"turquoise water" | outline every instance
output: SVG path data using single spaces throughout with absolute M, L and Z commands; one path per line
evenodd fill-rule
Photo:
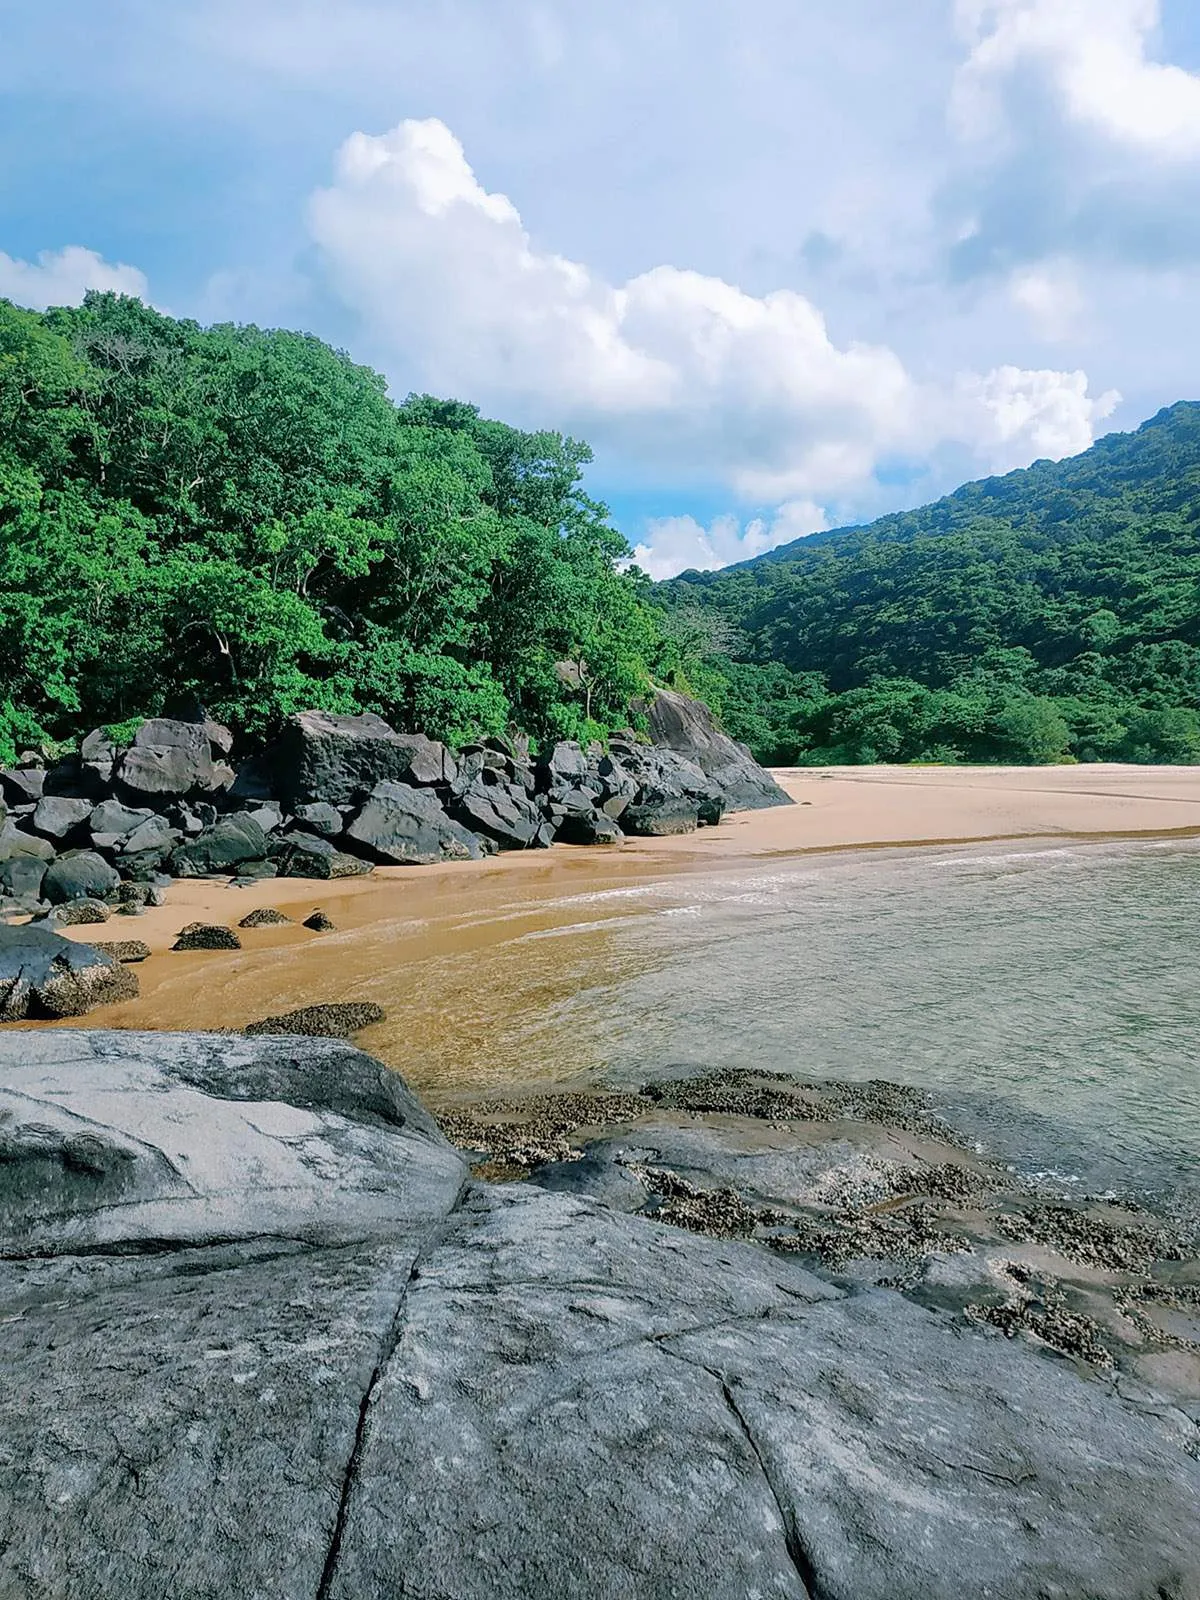
M 971 1135 L 1023 1168 L 1094 1186 L 1134 1187 L 1194 1184 L 1200 1164 L 1200 849 L 1169 843 L 982 851 L 976 848 L 788 861 L 582 895 L 578 922 L 516 937 L 526 960 L 551 957 L 560 980 L 569 968 L 566 998 L 526 1021 L 518 1046 L 532 1064 L 571 1048 L 618 1083 L 633 1085 L 663 1072 L 735 1066 L 853 1079 L 885 1077 L 932 1090 Z

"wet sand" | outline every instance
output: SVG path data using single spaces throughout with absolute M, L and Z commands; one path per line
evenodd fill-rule
M 956 843 L 1200 836 L 1200 768 L 1081 766 L 1046 768 L 888 768 L 792 769 L 776 773 L 797 805 L 728 817 L 719 828 L 667 840 L 632 840 L 612 849 L 563 847 L 435 868 L 381 868 L 370 878 L 337 881 L 267 880 L 239 890 L 209 879 L 172 884 L 164 907 L 68 932 L 83 942 L 137 937 L 154 952 L 138 969 L 141 997 L 79 1018 L 78 1026 L 186 1029 L 240 1028 L 254 1020 L 318 1002 L 376 1000 L 388 1011 L 388 1021 L 359 1034 L 357 1042 L 405 1074 L 424 1093 L 438 1099 L 511 1087 L 520 1082 L 519 1045 L 507 1025 L 516 1018 L 565 1004 L 579 983 L 579 972 L 558 953 L 564 941 L 536 936 L 578 926 L 592 938 L 598 982 L 621 977 L 605 970 L 604 925 L 641 910 L 636 890 L 691 874 L 772 868 L 780 859 L 870 850 L 907 851 Z M 286 911 L 297 924 L 242 931 L 243 951 L 178 953 L 169 949 L 183 926 L 195 920 L 236 926 L 249 911 L 267 905 Z M 338 931 L 318 935 L 298 925 L 317 906 L 328 912 Z M 578 1054 L 553 1082 L 580 1081 L 594 1064 Z

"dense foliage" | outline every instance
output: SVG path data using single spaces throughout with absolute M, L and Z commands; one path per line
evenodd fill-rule
M 688 573 L 659 588 L 675 676 L 709 696 L 731 730 L 770 762 L 1134 760 L 1200 762 L 1200 403 L 1166 409 L 1132 435 L 1112 434 L 1080 456 L 967 486 L 935 504 L 855 529 L 815 536 L 735 569 L 713 574 Z
M 454 739 L 515 724 L 539 736 L 585 735 L 627 722 L 629 696 L 643 688 L 656 635 L 642 580 L 619 570 L 629 548 L 580 485 L 588 448 L 554 433 L 527 434 L 480 417 L 474 407 L 417 396 L 394 406 L 380 377 L 307 335 L 172 320 L 130 298 L 90 294 L 81 307 L 34 315 L 0 300 L 0 761 L 27 745 L 198 703 L 246 735 L 265 735 L 290 711 L 312 705 L 340 711 L 376 710 L 401 727 L 418 727 Z

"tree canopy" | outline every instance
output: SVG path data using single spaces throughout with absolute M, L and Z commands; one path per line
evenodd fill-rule
M 968 485 L 939 502 L 862 527 L 815 535 L 727 572 L 686 574 L 657 588 L 670 654 L 662 666 L 709 696 L 732 731 L 770 762 L 1081 759 L 1200 762 L 1200 404 L 1184 402 L 1162 412 L 1134 433 L 1109 435 L 1079 457 Z
M 629 547 L 581 485 L 588 447 L 554 432 L 528 433 L 481 417 L 473 406 L 416 395 L 395 406 L 381 377 L 309 335 L 175 320 L 125 296 L 90 293 L 81 307 L 34 314 L 0 300 L 0 761 L 24 746 L 198 702 L 247 736 L 267 736 L 287 713 L 308 705 L 343 711 L 375 710 L 394 722 L 458 740 L 516 725 L 538 737 L 587 736 L 627 722 L 630 696 L 643 691 L 656 642 L 656 614 L 644 601 L 645 580 L 624 570 Z

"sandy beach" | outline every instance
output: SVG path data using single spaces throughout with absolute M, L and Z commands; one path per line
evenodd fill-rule
M 637 839 L 611 849 L 562 847 L 440 867 L 380 869 L 369 878 L 342 881 L 268 880 L 236 891 L 212 879 L 176 882 L 165 904 L 133 919 L 115 915 L 106 927 L 68 930 L 81 941 L 141 938 L 154 952 L 138 969 L 141 998 L 90 1013 L 77 1026 L 188 1029 L 239 1028 L 257 1019 L 316 1002 L 375 998 L 385 1005 L 389 1021 L 364 1032 L 358 1041 L 428 1090 L 466 1092 L 495 1084 L 498 1070 L 480 1044 L 506 1009 L 554 1006 L 578 978 L 520 939 L 637 914 L 637 887 L 690 874 L 769 868 L 781 858 L 838 853 L 1042 839 L 1094 841 L 1144 837 L 1200 837 L 1200 768 L 1094 766 L 1042 768 L 887 768 L 789 769 L 776 774 L 797 803 L 792 807 L 732 815 L 718 828 L 667 840 Z M 242 931 L 242 951 L 175 953 L 169 948 L 185 924 L 205 920 L 235 927 L 248 911 L 274 906 L 296 919 L 296 925 Z M 338 931 L 318 935 L 298 925 L 318 905 L 332 917 Z M 445 992 L 447 965 L 467 959 L 472 981 Z M 394 976 L 399 969 L 409 977 L 398 998 Z M 379 981 L 382 967 L 393 976 L 385 990 Z

